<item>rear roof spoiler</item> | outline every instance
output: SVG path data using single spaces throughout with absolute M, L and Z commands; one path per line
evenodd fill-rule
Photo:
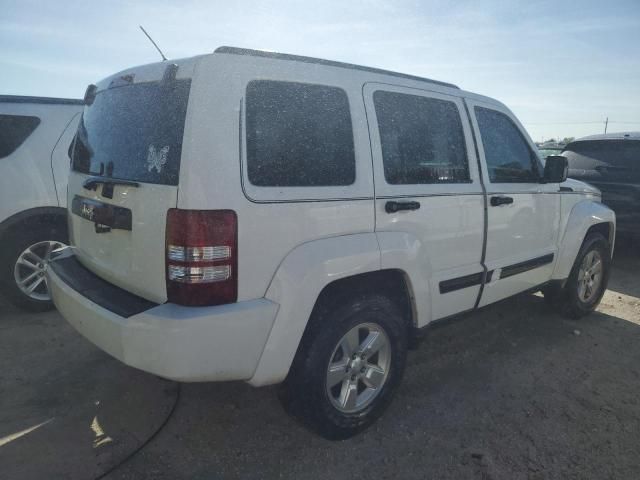
M 164 85 L 170 85 L 175 81 L 177 72 L 179 67 L 174 62 L 167 65 L 163 75 L 161 82 Z M 108 88 L 118 87 L 133 84 L 135 74 L 126 74 L 111 80 L 109 84 Z M 90 84 L 85 91 L 84 99 L 81 103 L 87 105 L 91 105 L 95 99 L 98 88 L 95 84 Z
M 88 106 L 92 104 L 95 99 L 97 90 L 97 86 L 95 84 L 92 84 L 88 85 L 84 95 L 84 104 Z

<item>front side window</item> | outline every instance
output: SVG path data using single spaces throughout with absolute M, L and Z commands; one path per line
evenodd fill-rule
M 540 178 L 539 161 L 535 153 L 533 153 L 520 131 L 508 116 L 498 111 L 481 107 L 475 107 L 475 113 L 479 128 L 485 155 L 489 178 L 492 183 L 527 183 L 538 182 Z
M 35 130 L 40 123 L 40 119 L 34 116 L 12 115 L 1 114 L 0 117 L 0 158 L 6 157 L 12 154 Z
M 247 85 L 246 102 L 247 168 L 249 181 L 255 186 L 288 187 L 331 186 L 352 185 L 355 180 L 355 157 L 352 125 L 347 94 L 341 89 L 327 86 L 275 81 L 252 81 Z
M 380 135 L 385 177 L 388 184 L 424 184 L 469 182 L 470 178 L 463 131 L 459 111 L 454 102 L 407 94 L 384 91 L 376 91 L 373 96 Z

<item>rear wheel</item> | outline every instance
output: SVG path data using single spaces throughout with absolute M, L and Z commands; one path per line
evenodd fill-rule
M 407 348 L 407 330 L 406 325 L 397 308 L 389 299 L 378 295 L 364 295 L 348 300 L 336 308 L 320 309 L 314 316 L 285 382 L 281 387 L 280 397 L 286 410 L 325 438 L 340 439 L 351 437 L 371 425 L 385 410 L 403 374 Z
M 607 287 L 610 271 L 611 262 L 610 253 L 610 246 L 605 237 L 598 233 L 594 233 L 587 236 L 577 256 L 569 278 L 562 290 L 550 290 L 544 293 L 546 299 L 557 305 L 566 316 L 576 319 L 584 316 L 595 310 L 600 302 Z
M 9 234 L 6 240 L 6 249 L 2 254 L 0 260 L 0 280 L 2 284 L 2 290 L 11 302 L 18 306 L 31 311 L 45 311 L 53 307 L 45 275 L 52 252 L 64 247 L 68 242 L 66 230 L 63 226 L 54 224 L 41 224 L 37 227 L 32 229 L 27 227 Z

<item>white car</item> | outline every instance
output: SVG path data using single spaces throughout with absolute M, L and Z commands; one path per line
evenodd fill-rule
M 615 232 L 615 215 L 600 203 L 599 192 L 586 184 L 566 179 L 566 159 L 551 156 L 543 170 L 532 141 L 512 113 L 503 104 L 443 82 L 325 60 L 225 47 L 209 55 L 142 66 L 121 72 L 87 88 L 86 104 L 75 142 L 68 192 L 72 248 L 53 261 L 48 271 L 54 302 L 64 317 L 92 342 L 128 365 L 165 377 L 184 382 L 242 380 L 256 386 L 283 383 L 280 392 L 285 408 L 327 438 L 347 438 L 371 424 L 385 409 L 402 376 L 409 342 L 430 324 L 528 290 L 544 289 L 570 316 L 581 316 L 595 309 L 606 287 Z
M 39 311 L 51 308 L 52 304 L 44 275 L 51 251 L 67 243 L 66 192 L 70 161 L 68 150 L 76 131 L 83 105 L 82 100 L 0 95 L 0 245 L 0 292 L 17 305 L 32 310 Z

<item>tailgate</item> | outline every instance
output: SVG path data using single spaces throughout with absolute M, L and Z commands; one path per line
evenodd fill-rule
M 83 184 L 89 176 L 72 172 L 69 182 L 70 229 L 75 252 L 82 264 L 107 281 L 151 301 L 162 303 L 166 301 L 165 271 L 165 231 L 167 210 L 177 206 L 177 186 L 142 184 L 136 187 L 114 185 L 113 199 L 102 197 L 103 185 L 98 185 L 96 190 L 84 189 Z
M 68 202 L 71 240 L 79 261 L 87 268 L 109 282 L 148 300 L 159 303 L 166 302 L 165 265 L 165 234 L 167 211 L 177 206 L 178 185 L 186 114 L 191 82 L 189 78 L 176 78 L 177 65 L 169 65 L 164 73 L 156 67 L 113 78 L 89 89 L 87 102 L 72 149 L 72 166 L 68 186 Z

